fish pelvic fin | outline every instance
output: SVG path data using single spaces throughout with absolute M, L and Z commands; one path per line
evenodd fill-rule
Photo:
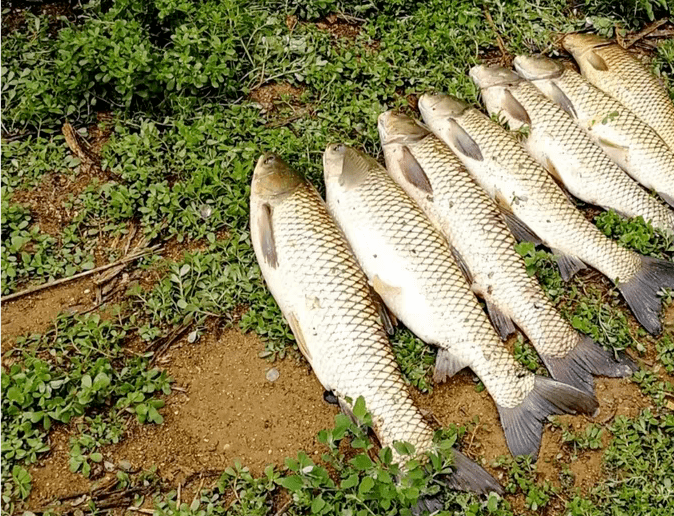
M 579 259 L 570 255 L 564 254 L 558 251 L 553 250 L 555 257 L 562 279 L 566 282 L 573 278 L 576 273 L 586 268 L 585 264 Z
M 573 386 L 592 395 L 594 391 L 593 375 L 612 377 L 628 377 L 639 368 L 626 354 L 620 354 L 616 357 L 613 352 L 605 349 L 587 336 L 583 335 L 578 343 L 566 356 L 559 358 L 540 354 L 542 360 L 554 379 Z
M 649 257 L 641 256 L 642 261 L 640 270 L 628 281 L 624 283 L 619 282 L 618 287 L 637 320 L 651 335 L 657 335 L 661 333 L 662 327 L 659 317 L 661 301 L 657 293 L 663 288 L 674 288 L 674 263 L 667 261 Z
M 537 376 L 534 383 L 534 388 L 519 405 L 509 408 L 497 405 L 497 407 L 509 449 L 514 456 L 529 455 L 536 461 L 541 441 L 544 423 L 548 416 L 559 414 L 574 413 L 594 414 L 598 407 L 598 402 L 594 396 L 572 386 L 545 377 Z
M 658 192 L 658 195 L 664 200 L 672 207 L 674 208 L 674 197 L 666 193 L 660 192 Z

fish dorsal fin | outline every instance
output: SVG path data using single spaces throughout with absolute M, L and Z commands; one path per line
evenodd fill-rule
M 342 166 L 342 170 L 339 179 L 339 184 L 347 190 L 351 190 L 359 185 L 367 178 L 374 164 L 372 161 L 353 149 L 348 148 L 345 153 Z
M 258 219 L 259 229 L 259 235 L 260 245 L 265 262 L 274 269 L 276 269 L 278 265 L 278 257 L 275 244 L 272 221 L 272 208 L 268 203 L 264 203 L 261 208 Z
M 450 118 L 449 120 L 450 128 L 450 136 L 457 149 L 464 155 L 474 160 L 481 161 L 484 159 L 478 145 L 473 139 L 454 119 Z
M 577 272 L 586 268 L 585 264 L 579 259 L 573 256 L 561 252 L 557 250 L 553 249 L 553 252 L 563 281 L 569 281 Z
M 565 112 L 575 119 L 579 118 L 578 117 L 577 113 L 571 101 L 565 93 L 552 81 L 550 84 L 550 92 L 553 101 L 559 105 Z
M 594 50 L 590 50 L 586 56 L 587 61 L 595 70 L 602 71 L 606 71 L 609 69 L 607 64 L 605 60 L 598 54 Z
M 375 275 L 372 280 L 372 286 L 376 293 L 384 300 L 392 298 L 397 296 L 402 293 L 402 289 L 388 284 L 382 280 L 378 275 Z
M 288 322 L 294 335 L 300 350 L 307 360 L 311 363 L 312 359 L 312 355 L 309 351 L 305 338 L 300 325 L 294 313 L 290 312 L 287 317 Z
M 433 194 L 433 189 L 427 176 L 423 169 L 407 146 L 403 146 L 402 151 L 403 155 L 400 164 L 403 175 L 408 182 L 421 190 L 431 195 Z
M 371 286 L 370 291 L 386 333 L 391 336 L 395 334 L 397 323 L 397 319 L 393 313 L 389 310 L 380 295 L 375 290 L 373 286 Z
M 614 161 L 618 163 L 624 163 L 629 161 L 629 147 L 621 145 L 601 137 L 599 137 L 598 142 L 604 152 Z
M 509 89 L 504 89 L 504 97 L 503 108 L 511 117 L 527 125 L 531 126 L 531 120 L 524 106 L 517 100 Z

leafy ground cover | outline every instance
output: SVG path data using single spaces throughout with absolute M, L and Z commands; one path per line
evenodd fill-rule
M 171 393 L 171 380 L 157 364 L 157 357 L 179 335 L 198 340 L 213 320 L 259 334 L 265 340 L 264 359 L 272 360 L 296 354 L 291 333 L 261 279 L 248 237 L 248 185 L 256 157 L 272 148 L 321 187 L 321 153 L 329 141 L 341 140 L 379 156 L 376 116 L 391 107 L 413 113 L 419 93 L 442 89 L 477 104 L 477 92 L 465 72 L 480 60 L 506 59 L 522 52 L 560 53 L 556 34 L 588 27 L 610 37 L 617 30 L 638 31 L 645 23 L 672 12 L 667 0 L 643 0 L 621 3 L 593 0 L 572 4 L 564 0 L 477 3 L 461 0 L 373 2 L 260 2 L 165 0 L 110 0 L 77 5 L 55 4 L 56 12 L 36 6 L 3 10 L 2 79 L 2 295 L 84 271 L 124 256 L 123 241 L 159 244 L 176 253 L 150 253 L 128 266 L 137 276 L 92 313 L 62 313 L 51 329 L 18 337 L 4 354 L 2 377 L 2 463 L 3 513 L 23 511 L 32 488 L 30 465 L 49 455 L 52 428 L 76 423 L 69 449 L 70 469 L 88 478 L 103 470 L 101 449 L 122 439 L 130 420 L 161 425 L 164 397 Z M 616 291 L 596 273 L 586 272 L 564 285 L 548 252 L 523 243 L 518 248 L 531 271 L 575 327 L 611 349 L 626 350 L 649 363 L 633 379 L 653 403 L 654 408 L 564 436 L 563 458 L 600 448 L 604 459 L 602 478 L 589 493 L 540 480 L 535 464 L 503 457 L 496 466 L 513 498 L 481 500 L 466 494 L 441 493 L 449 514 L 668 514 L 672 512 L 672 374 L 674 370 L 674 340 L 670 333 L 654 340 L 637 326 Z M 392 514 L 409 510 L 420 495 L 437 495 L 449 460 L 446 447 L 465 438 L 466 427 L 453 428 L 438 437 L 444 445 L 428 465 L 412 465 L 409 483 L 399 485 L 385 451 L 371 450 L 364 437 L 367 415 L 359 427 L 341 418 L 319 438 L 326 450 L 321 465 L 303 453 L 255 478 L 241 465 L 225 470 L 216 485 L 181 503 L 177 489 L 153 473 L 116 472 L 120 488 L 137 487 L 144 493 L 128 503 L 152 503 L 158 514 L 269 514 L 284 508 L 290 514 Z M 639 220 L 625 221 L 612 213 L 600 213 L 594 221 L 611 238 L 644 254 L 673 259 L 673 242 Z M 435 353 L 402 328 L 393 342 L 404 375 L 421 391 L 433 390 L 429 375 Z M 667 83 L 673 96 L 674 46 L 665 40 L 650 57 L 653 70 Z M 83 139 L 100 143 L 91 161 L 71 153 L 61 131 L 66 120 L 78 128 Z M 514 343 L 515 355 L 532 370 L 543 370 L 527 342 Z M 60 182 L 78 185 L 49 198 L 55 211 L 42 211 L 45 187 Z M 506 43 L 502 53 L 496 46 L 497 35 Z M 48 215 L 56 211 L 66 215 L 57 221 Z M 99 510 L 93 497 L 88 510 Z

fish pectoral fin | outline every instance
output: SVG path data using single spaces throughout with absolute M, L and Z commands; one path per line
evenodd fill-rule
M 290 312 L 287 317 L 288 322 L 294 335 L 300 350 L 306 359 L 311 363 L 312 359 L 312 355 L 309 351 L 305 338 L 300 325 L 294 313 Z
M 539 245 L 543 243 L 541 239 L 536 235 L 534 231 L 530 229 L 526 223 L 525 223 L 515 215 L 501 192 L 497 190 L 496 197 L 496 203 L 507 225 L 511 232 L 518 241 L 525 241 L 534 243 L 535 245 Z
M 388 308 L 379 294 L 375 290 L 371 285 L 370 290 L 382 323 L 387 334 L 391 336 L 395 334 L 396 328 L 398 322 L 395 316 Z
M 457 249 L 452 246 L 450 246 L 451 253 L 469 285 L 474 282 L 473 276 L 470 271 L 465 261 L 462 256 Z
M 564 183 L 560 174 L 557 168 L 547 155 L 545 158 L 545 168 L 555 180 L 558 184 L 563 185 Z
M 259 242 L 265 262 L 274 269 L 278 267 L 278 256 L 275 244 L 272 221 L 272 208 L 268 203 L 264 203 L 261 208 L 258 216 L 259 234 Z
M 437 383 L 443 382 L 452 377 L 458 372 L 468 366 L 468 363 L 459 359 L 453 354 L 444 348 L 439 348 L 435 364 L 433 380 Z
M 513 118 L 524 124 L 531 126 L 531 120 L 526 109 L 524 107 L 514 96 L 509 89 L 505 89 L 502 108 Z
M 515 333 L 516 329 L 513 321 L 491 302 L 485 299 L 486 304 L 489 317 L 492 323 L 492 324 L 499 334 L 501 340 L 505 341 L 511 334 Z
M 579 271 L 586 268 L 586 266 L 581 260 L 577 258 L 553 249 L 553 252 L 563 280 L 568 281 Z
M 597 71 L 608 71 L 609 68 L 605 60 L 598 54 L 594 50 L 590 50 L 586 55 L 587 62 Z
M 372 286 L 375 291 L 382 299 L 386 299 L 393 298 L 400 295 L 402 292 L 401 288 L 390 285 L 382 280 L 378 275 L 375 275 L 372 280 Z
M 599 137 L 598 142 L 602 149 L 609 157 L 611 159 L 619 164 L 629 163 L 629 147 L 621 145 L 601 137 Z
M 483 157 L 480 149 L 478 145 L 474 140 L 454 119 L 450 118 L 449 120 L 450 128 L 450 136 L 455 147 L 465 156 L 478 161 L 483 161 Z
M 431 195 L 433 194 L 433 190 L 430 181 L 423 169 L 407 146 L 403 146 L 402 151 L 403 155 L 400 161 L 400 167 L 405 178 L 408 182 L 421 190 L 426 192 Z
M 577 113 L 571 101 L 565 93 L 553 82 L 551 82 L 549 91 L 553 101 L 557 104 L 568 114 L 575 119 L 579 118 L 578 117 Z

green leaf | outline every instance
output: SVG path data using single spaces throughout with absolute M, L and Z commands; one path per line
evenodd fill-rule
M 370 491 L 374 486 L 374 480 L 370 477 L 364 477 L 361 482 L 358 490 L 361 495 Z
M 284 478 L 280 480 L 280 484 L 287 489 L 294 492 L 302 489 L 304 484 L 302 478 L 297 475 L 291 475 Z
M 357 485 L 358 483 L 359 478 L 358 474 L 354 473 L 342 481 L 340 485 L 342 489 L 348 489 L 353 487 Z
M 358 454 L 349 462 L 357 469 L 363 471 L 370 469 L 373 465 L 373 463 L 369 456 L 365 454 Z

